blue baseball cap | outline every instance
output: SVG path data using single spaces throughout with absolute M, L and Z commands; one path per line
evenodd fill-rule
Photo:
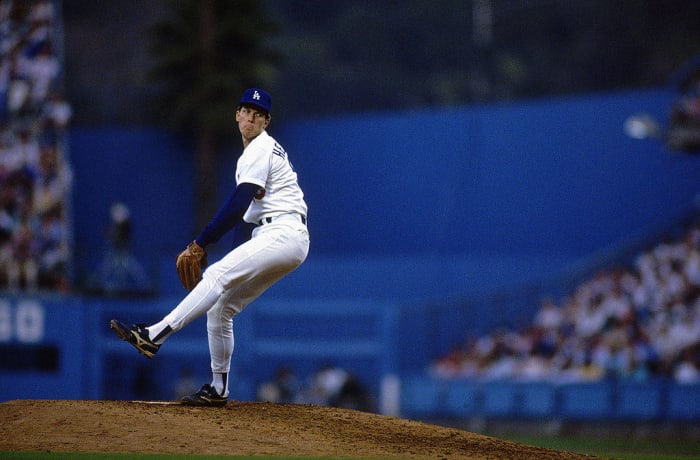
M 240 101 L 240 106 L 247 105 L 251 105 L 260 109 L 267 113 L 271 113 L 271 98 L 270 94 L 263 90 L 258 88 L 250 88 L 246 89 Z

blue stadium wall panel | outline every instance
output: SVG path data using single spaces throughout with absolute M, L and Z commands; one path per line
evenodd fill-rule
M 642 110 L 664 120 L 672 95 L 663 89 L 643 92 L 623 92 L 495 105 L 401 113 L 356 114 L 329 119 L 314 119 L 291 122 L 271 129 L 284 143 L 302 177 L 310 206 L 310 222 L 317 231 L 313 249 L 321 253 L 356 254 L 453 253 L 520 254 L 579 256 L 654 229 L 688 205 L 697 192 L 700 163 L 696 158 L 671 155 L 660 142 L 632 140 L 622 132 L 625 118 Z
M 666 421 L 685 422 L 696 422 L 700 420 L 700 384 L 677 384 L 663 380 L 653 380 L 646 382 L 633 382 L 611 380 L 583 383 L 556 384 L 548 382 L 487 381 L 464 379 L 440 379 L 424 375 L 404 375 L 401 384 L 401 405 L 402 415 L 411 418 L 448 417 L 459 419 L 475 417 L 493 419 L 523 419 L 589 421 L 650 422 Z
M 632 140 L 622 132 L 626 117 L 644 110 L 663 121 L 673 97 L 665 88 L 493 105 L 403 112 L 357 114 L 323 119 L 290 120 L 272 124 L 269 131 L 285 145 L 296 168 L 309 205 L 309 225 L 312 241 L 308 267 L 302 267 L 294 281 L 279 287 L 281 295 L 345 296 L 348 287 L 373 296 L 376 292 L 418 299 L 440 296 L 456 286 L 466 292 L 527 280 L 529 276 L 559 269 L 593 253 L 650 233 L 669 223 L 691 206 L 699 188 L 700 158 L 670 153 L 660 142 Z M 177 251 L 199 231 L 194 228 L 193 148 L 164 131 L 146 128 L 75 128 L 71 129 L 69 139 L 75 179 L 74 194 L 76 269 L 81 275 L 91 272 L 104 248 L 108 206 L 119 199 L 131 207 L 134 219 L 134 245 L 164 295 L 182 294 L 167 269 Z M 234 168 L 241 146 L 235 142 L 222 153 L 217 201 L 222 202 L 234 185 Z M 345 270 L 337 270 L 344 258 L 366 261 L 368 265 L 349 263 Z M 211 252 L 225 252 L 228 242 L 227 236 Z M 356 278 L 358 283 L 347 283 L 343 276 Z
M 145 269 L 155 277 L 157 265 L 164 253 L 174 258 L 183 244 L 193 238 L 192 214 L 194 205 L 193 184 L 193 162 L 191 150 L 166 131 L 141 128 L 115 128 L 85 129 L 75 128 L 69 132 L 70 157 L 74 178 L 73 191 L 74 247 L 76 276 L 79 282 L 86 282 L 99 265 L 108 248 L 107 240 L 111 203 L 122 202 L 131 210 L 133 249 Z
M 678 385 L 661 379 L 645 382 L 607 381 L 558 385 L 544 382 L 478 381 L 466 379 L 438 379 L 427 376 L 424 369 L 412 373 L 399 370 L 400 362 L 409 359 L 414 350 L 402 348 L 400 337 L 425 319 L 419 315 L 408 315 L 400 321 L 396 305 L 374 300 L 278 300 L 264 299 L 254 308 L 247 309 L 235 318 L 236 344 L 231 377 L 233 398 L 240 400 L 254 400 L 259 385 L 270 380 L 280 366 L 290 367 L 303 382 L 324 364 L 338 365 L 355 375 L 377 400 L 382 396 L 381 383 L 386 376 L 398 376 L 400 380 L 399 409 L 402 416 L 421 418 L 439 417 L 466 418 L 474 417 L 578 420 L 667 421 L 694 423 L 700 421 L 700 385 Z M 172 400 L 177 398 L 177 384 L 189 375 L 198 385 L 210 379 L 208 346 L 204 319 L 200 318 L 170 338 L 156 356 L 148 360 L 114 335 L 107 324 L 114 316 L 127 322 L 154 321 L 172 308 L 175 298 L 147 301 L 65 297 L 26 297 L 4 296 L 0 298 L 0 402 L 15 399 L 65 399 Z
M 12 296 L 0 296 L 0 399 L 49 399 L 53 398 L 74 399 L 84 398 L 89 390 L 89 356 L 94 335 L 91 331 L 93 323 L 90 319 L 91 311 L 81 299 L 45 298 L 32 298 Z

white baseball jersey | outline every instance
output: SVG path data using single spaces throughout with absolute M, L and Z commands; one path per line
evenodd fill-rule
M 302 191 L 298 184 L 297 175 L 292 166 L 285 150 L 265 130 L 245 148 L 237 163 L 236 178 L 237 183 L 251 183 L 264 188 L 264 194 L 257 194 L 243 218 L 246 222 L 258 224 L 262 218 L 273 217 L 283 214 L 297 213 L 306 218 L 307 208 Z

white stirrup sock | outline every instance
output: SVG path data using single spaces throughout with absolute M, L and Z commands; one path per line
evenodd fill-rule
M 228 373 L 212 373 L 212 381 L 211 385 L 216 391 L 220 396 L 227 397 L 229 392 L 228 387 Z
M 161 345 L 165 340 L 169 336 L 174 332 L 170 327 L 165 320 L 161 320 L 161 321 L 151 326 L 147 327 L 149 334 L 149 338 L 155 343 Z

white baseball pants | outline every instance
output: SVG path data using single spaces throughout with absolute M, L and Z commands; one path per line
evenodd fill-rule
M 229 373 L 234 344 L 233 317 L 259 296 L 277 281 L 295 269 L 306 259 L 309 248 L 309 236 L 306 226 L 299 221 L 298 216 L 291 215 L 277 217 L 271 222 L 254 229 L 251 239 L 230 252 L 220 260 L 206 269 L 200 282 L 164 319 L 174 332 L 179 330 L 203 314 L 207 312 L 207 327 L 212 373 Z

